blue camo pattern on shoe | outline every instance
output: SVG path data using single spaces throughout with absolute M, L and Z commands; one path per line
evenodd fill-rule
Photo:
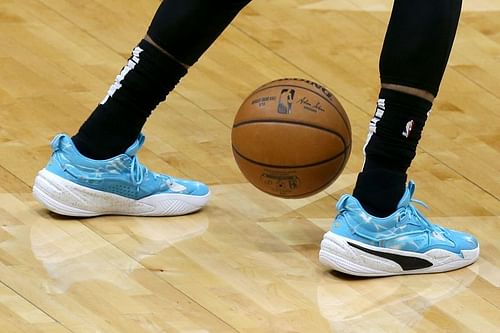
M 420 204 L 426 207 L 424 203 L 412 198 L 415 191 L 415 185 L 411 180 L 394 213 L 384 218 L 379 218 L 371 215 L 365 211 L 357 199 L 350 195 L 343 195 L 337 203 L 337 216 L 332 224 L 330 231 L 325 234 L 320 255 L 321 261 L 332 268 L 352 275 L 375 276 L 417 273 L 425 273 L 445 271 L 463 267 L 475 261 L 479 254 L 479 245 L 476 239 L 470 234 L 449 229 L 433 224 L 421 213 L 415 208 L 414 203 Z
M 200 182 L 181 179 L 151 171 L 140 163 L 136 155 L 144 143 L 145 137 L 141 134 L 125 153 L 106 160 L 96 160 L 90 159 L 80 154 L 70 137 L 64 134 L 59 134 L 52 140 L 52 155 L 45 169 L 40 172 L 35 181 L 34 190 L 35 196 L 50 209 L 62 214 L 69 212 L 57 211 L 57 207 L 52 207 L 48 202 L 55 194 L 61 198 L 52 198 L 64 205 L 79 205 L 79 201 L 86 201 L 93 195 L 86 192 L 88 188 L 102 193 L 93 194 L 100 198 L 101 202 L 97 203 L 102 211 L 96 211 L 92 213 L 92 209 L 83 208 L 91 214 L 82 213 L 85 216 L 109 214 L 143 215 L 142 213 L 134 214 L 134 210 L 121 212 L 117 207 L 138 203 L 149 205 L 161 205 L 165 214 L 158 211 L 152 215 L 175 215 L 184 214 L 198 209 L 206 203 L 210 193 L 208 187 Z M 76 195 L 79 200 L 73 200 L 69 203 L 64 202 L 64 196 L 59 196 L 58 192 L 67 190 L 67 196 Z M 110 197 L 110 208 L 105 210 L 102 201 Z M 167 208 L 168 205 L 184 206 L 173 209 Z M 64 189 L 54 190 L 54 182 L 56 187 L 63 185 Z M 117 196 L 102 196 L 103 193 L 112 194 Z M 131 199 L 128 201 L 120 202 L 120 198 Z M 68 214 L 79 216 L 78 211 L 81 207 L 77 207 L 76 214 Z M 70 182 L 69 186 L 64 185 L 66 181 Z M 193 207 L 183 207 L 187 205 Z

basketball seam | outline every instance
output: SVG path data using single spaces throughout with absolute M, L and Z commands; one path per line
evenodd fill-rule
M 253 160 L 247 157 L 242 154 L 236 149 L 234 145 L 232 145 L 233 152 L 234 152 L 239 156 L 245 160 L 254 164 L 265 167 L 278 168 L 286 169 L 307 168 L 323 164 L 334 160 L 343 155 L 345 160 L 345 152 L 349 146 L 344 146 L 344 150 L 332 157 L 321 161 L 309 164 L 293 166 L 285 166 L 269 164 L 264 163 Z
M 241 122 L 233 125 L 233 129 L 236 128 L 246 125 L 254 123 L 286 123 L 308 127 L 321 130 L 333 134 L 338 137 L 339 137 L 343 144 L 344 148 L 344 151 L 347 146 L 345 140 L 341 134 L 333 130 L 322 127 L 312 124 L 295 121 L 287 120 L 265 119 L 259 119 L 257 120 L 250 120 Z
M 344 118 L 344 116 L 333 103 L 324 96 L 321 94 L 315 91 L 310 89 L 303 86 L 296 85 L 290 84 L 286 84 L 286 86 L 288 86 L 296 88 L 301 88 L 311 92 L 325 100 L 328 103 L 335 109 L 342 119 L 345 125 L 349 132 L 350 134 L 351 132 L 350 123 L 348 119 Z M 268 86 L 264 85 L 256 90 L 252 93 L 252 96 L 256 93 L 260 92 L 268 88 L 282 87 L 282 85 L 274 85 Z M 281 79 L 270 82 L 277 82 L 281 80 L 282 80 L 285 81 L 288 79 Z

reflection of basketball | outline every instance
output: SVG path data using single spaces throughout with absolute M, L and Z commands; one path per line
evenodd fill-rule
M 244 101 L 235 117 L 232 133 L 232 146 L 235 159 L 241 171 L 250 182 L 261 190 L 273 195 L 288 198 L 297 198 L 312 195 L 327 187 L 340 175 L 350 155 L 351 143 L 351 132 L 349 120 L 342 106 L 333 94 L 317 83 L 301 79 L 281 79 L 266 84 L 257 89 Z

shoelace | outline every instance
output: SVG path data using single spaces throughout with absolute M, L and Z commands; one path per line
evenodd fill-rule
M 131 179 L 133 183 L 137 186 L 136 189 L 139 193 L 140 189 L 140 186 L 149 172 L 148 168 L 141 164 L 135 155 L 132 159 L 130 168 L 131 172 Z M 170 176 L 165 175 L 167 184 L 169 187 L 173 185 L 173 182 Z M 158 178 L 157 174 L 153 173 L 154 180 Z
M 428 205 L 426 204 L 422 201 L 415 199 L 411 198 L 410 203 L 406 206 L 404 211 L 402 215 L 407 216 L 405 215 L 415 216 L 419 222 L 426 226 L 426 230 L 429 232 L 437 232 L 447 234 L 447 230 L 437 225 L 433 224 L 421 213 L 411 204 L 414 203 L 418 204 L 423 207 L 429 209 Z

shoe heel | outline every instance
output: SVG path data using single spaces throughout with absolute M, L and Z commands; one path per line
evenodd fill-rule
M 319 259 L 321 263 L 335 270 L 348 274 L 358 276 L 387 276 L 401 273 L 401 267 L 394 263 L 358 250 L 350 245 L 349 246 L 348 239 L 335 234 L 330 231 L 325 234 L 321 244 L 321 249 L 319 255 Z
M 43 168 L 38 174 L 35 179 L 32 191 L 34 198 L 49 210 L 61 215 L 79 217 L 90 217 L 99 215 L 98 213 L 85 210 L 75 207 L 74 203 L 69 202 L 71 197 L 70 190 L 67 189 L 62 182 L 57 179 L 60 178 Z

